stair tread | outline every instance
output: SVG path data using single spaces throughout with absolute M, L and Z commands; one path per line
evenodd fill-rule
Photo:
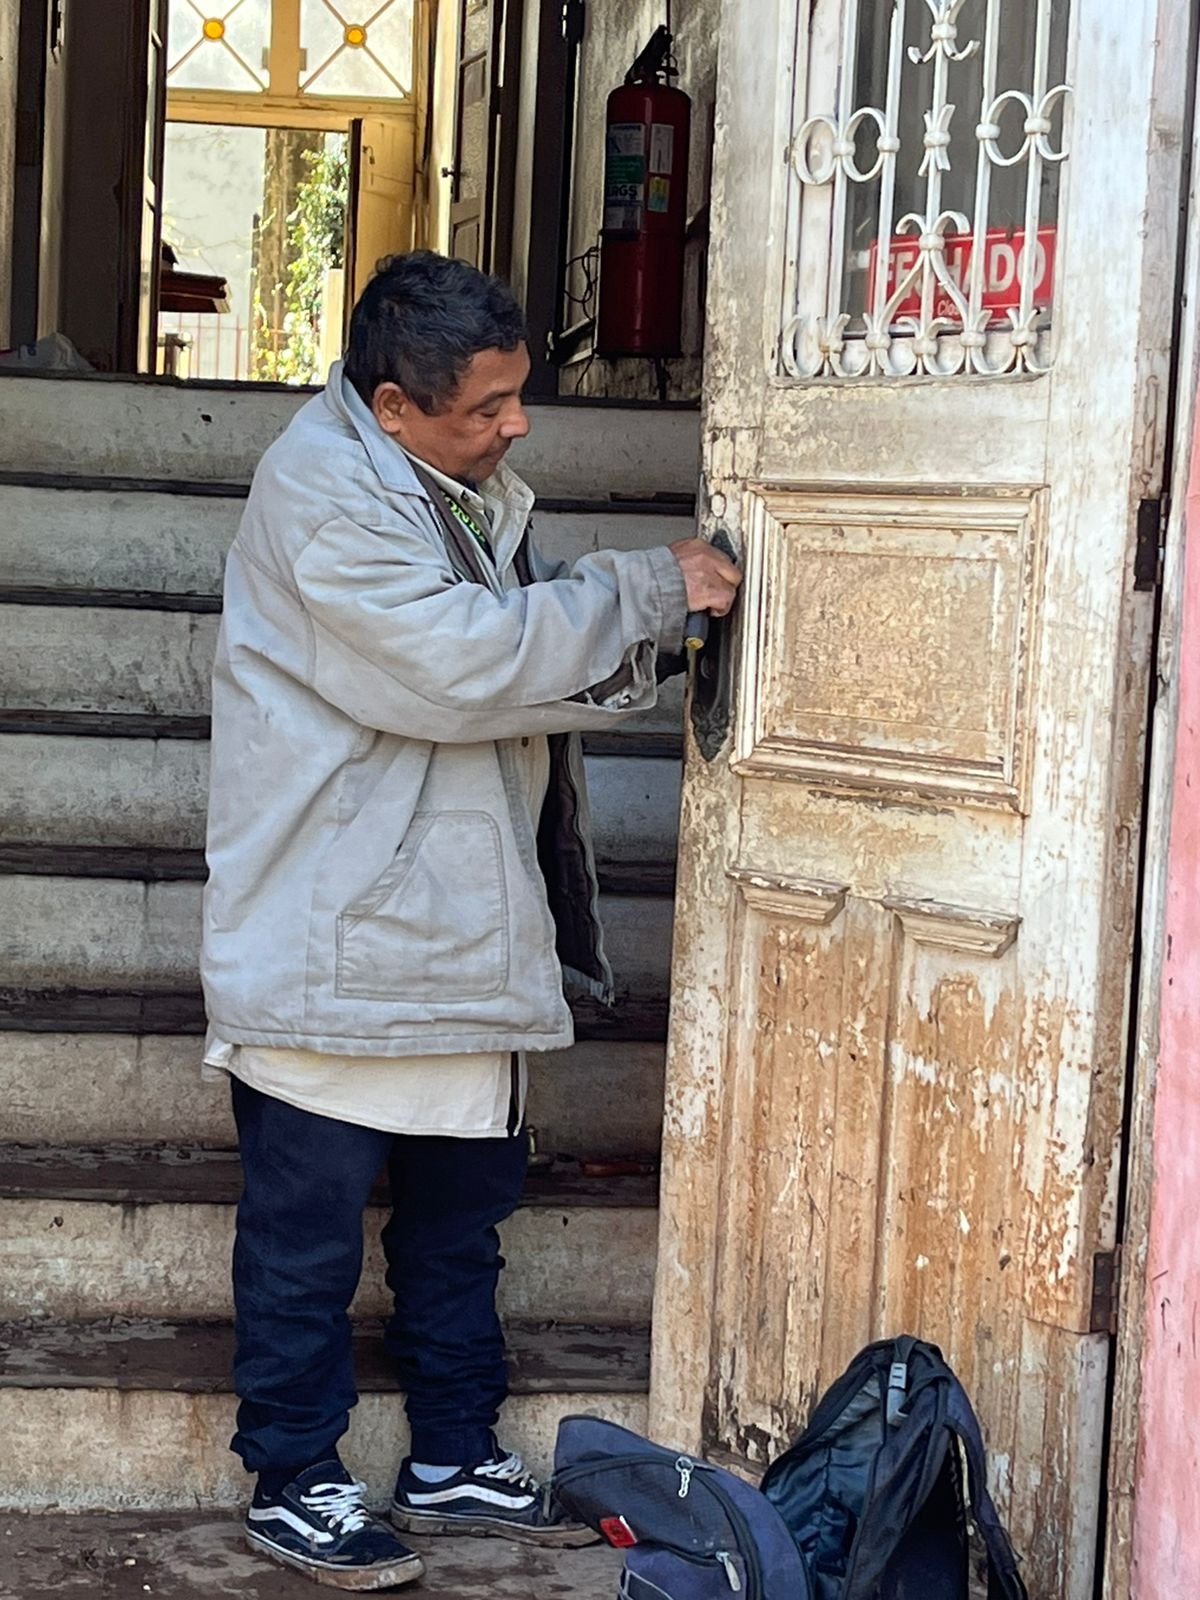
M 251 1553 L 245 1546 L 238 1514 L 134 1512 L 0 1512 L 8 1586 L 24 1600 L 59 1600 L 66 1588 L 115 1600 L 143 1600 L 148 1591 L 158 1600 L 212 1600 L 216 1594 L 236 1594 L 240 1600 L 292 1600 L 307 1587 L 297 1574 Z M 617 1589 L 622 1555 L 603 1544 L 579 1550 L 543 1550 L 496 1539 L 412 1539 L 426 1561 L 426 1576 L 411 1592 L 422 1600 L 549 1600 L 569 1594 L 573 1600 L 610 1600 Z
M 198 986 L 189 992 L 0 987 L 0 1030 L 66 1033 L 99 1032 L 144 1035 L 203 1035 L 207 1029 L 204 999 Z M 667 1037 L 668 1001 L 666 995 L 620 994 L 612 1007 L 586 996 L 570 1001 L 577 1041 L 616 1041 L 662 1043 Z
M 0 840 L 0 875 L 20 875 L 97 878 L 141 882 L 206 881 L 208 874 L 205 851 L 201 848 L 45 843 Z M 596 865 L 602 894 L 667 897 L 673 894 L 675 885 L 675 858 L 610 860 L 598 854 Z
M 200 1320 L 173 1321 L 120 1317 L 86 1321 L 0 1323 L 0 1388 L 42 1389 L 90 1388 L 206 1394 L 230 1393 L 234 1335 L 232 1322 Z M 565 1393 L 632 1394 L 647 1392 L 649 1375 L 649 1331 L 646 1327 L 518 1320 L 506 1324 L 510 1388 L 514 1394 Z M 383 1344 L 381 1321 L 364 1321 L 354 1328 L 354 1359 L 358 1387 L 365 1392 L 392 1392 L 398 1387 Z
M 0 1146 L 0 1199 L 91 1201 L 115 1204 L 233 1204 L 241 1194 L 240 1161 L 236 1151 L 181 1144 L 168 1146 L 111 1145 L 91 1147 Z M 657 1202 L 657 1179 L 652 1173 L 597 1177 L 586 1175 L 573 1163 L 557 1162 L 550 1168 L 530 1170 L 522 1203 L 529 1207 L 653 1207 Z M 372 1197 L 376 1204 L 387 1204 L 386 1183 L 381 1180 Z

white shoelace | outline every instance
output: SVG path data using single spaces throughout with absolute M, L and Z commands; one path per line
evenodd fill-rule
M 362 1502 L 368 1488 L 364 1482 L 354 1481 L 349 1483 L 328 1483 L 315 1485 L 301 1497 L 302 1504 L 322 1517 L 339 1535 L 358 1532 L 369 1524 L 370 1516 Z
M 500 1461 L 482 1464 L 474 1469 L 477 1474 L 507 1483 L 511 1483 L 521 1489 L 534 1494 L 541 1493 L 541 1487 L 534 1475 L 528 1471 L 521 1457 L 513 1452 Z

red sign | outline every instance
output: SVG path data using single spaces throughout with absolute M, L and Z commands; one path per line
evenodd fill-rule
M 1023 229 L 992 229 L 986 234 L 982 286 L 982 306 L 995 314 L 1019 308 L 1025 267 L 1025 237 Z M 1052 297 L 1056 231 L 1052 226 L 1039 229 L 1035 239 L 1032 304 L 1042 310 L 1048 307 Z M 969 294 L 975 235 L 946 234 L 943 260 L 947 272 L 966 300 Z M 884 301 L 918 264 L 921 253 L 917 234 L 897 236 L 892 241 Z M 920 315 L 922 278 L 919 272 L 906 296 L 894 306 L 893 317 Z M 934 315 L 958 320 L 958 311 L 946 290 L 935 282 Z M 869 267 L 868 308 L 874 308 L 879 259 L 878 244 L 871 245 Z

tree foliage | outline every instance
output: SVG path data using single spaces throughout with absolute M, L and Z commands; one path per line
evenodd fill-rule
M 327 136 L 318 149 L 305 152 L 303 158 L 307 170 L 296 190 L 294 206 L 287 218 L 287 274 L 283 295 L 282 338 L 275 337 L 260 293 L 255 309 L 258 334 L 256 355 L 257 375 L 266 380 L 302 384 L 321 380 L 321 314 L 326 272 L 344 266 L 345 229 L 348 194 L 348 142 L 344 135 Z

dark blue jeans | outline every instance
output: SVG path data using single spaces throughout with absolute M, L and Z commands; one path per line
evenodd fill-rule
M 524 1136 L 492 1139 L 398 1136 L 295 1109 L 234 1079 L 232 1088 L 244 1177 L 232 1266 L 236 1317 L 235 1388 L 241 1400 L 232 1447 L 252 1472 L 301 1469 L 333 1454 L 356 1400 L 348 1310 L 361 1273 L 364 1212 L 374 1180 L 386 1165 L 390 1177 L 393 1209 L 382 1235 L 394 1308 L 384 1339 L 406 1393 L 414 1459 L 448 1466 L 485 1459 L 508 1383 L 503 1338 L 495 1307 L 496 1283 L 503 1264 L 496 1227 L 520 1201 L 528 1145 Z

